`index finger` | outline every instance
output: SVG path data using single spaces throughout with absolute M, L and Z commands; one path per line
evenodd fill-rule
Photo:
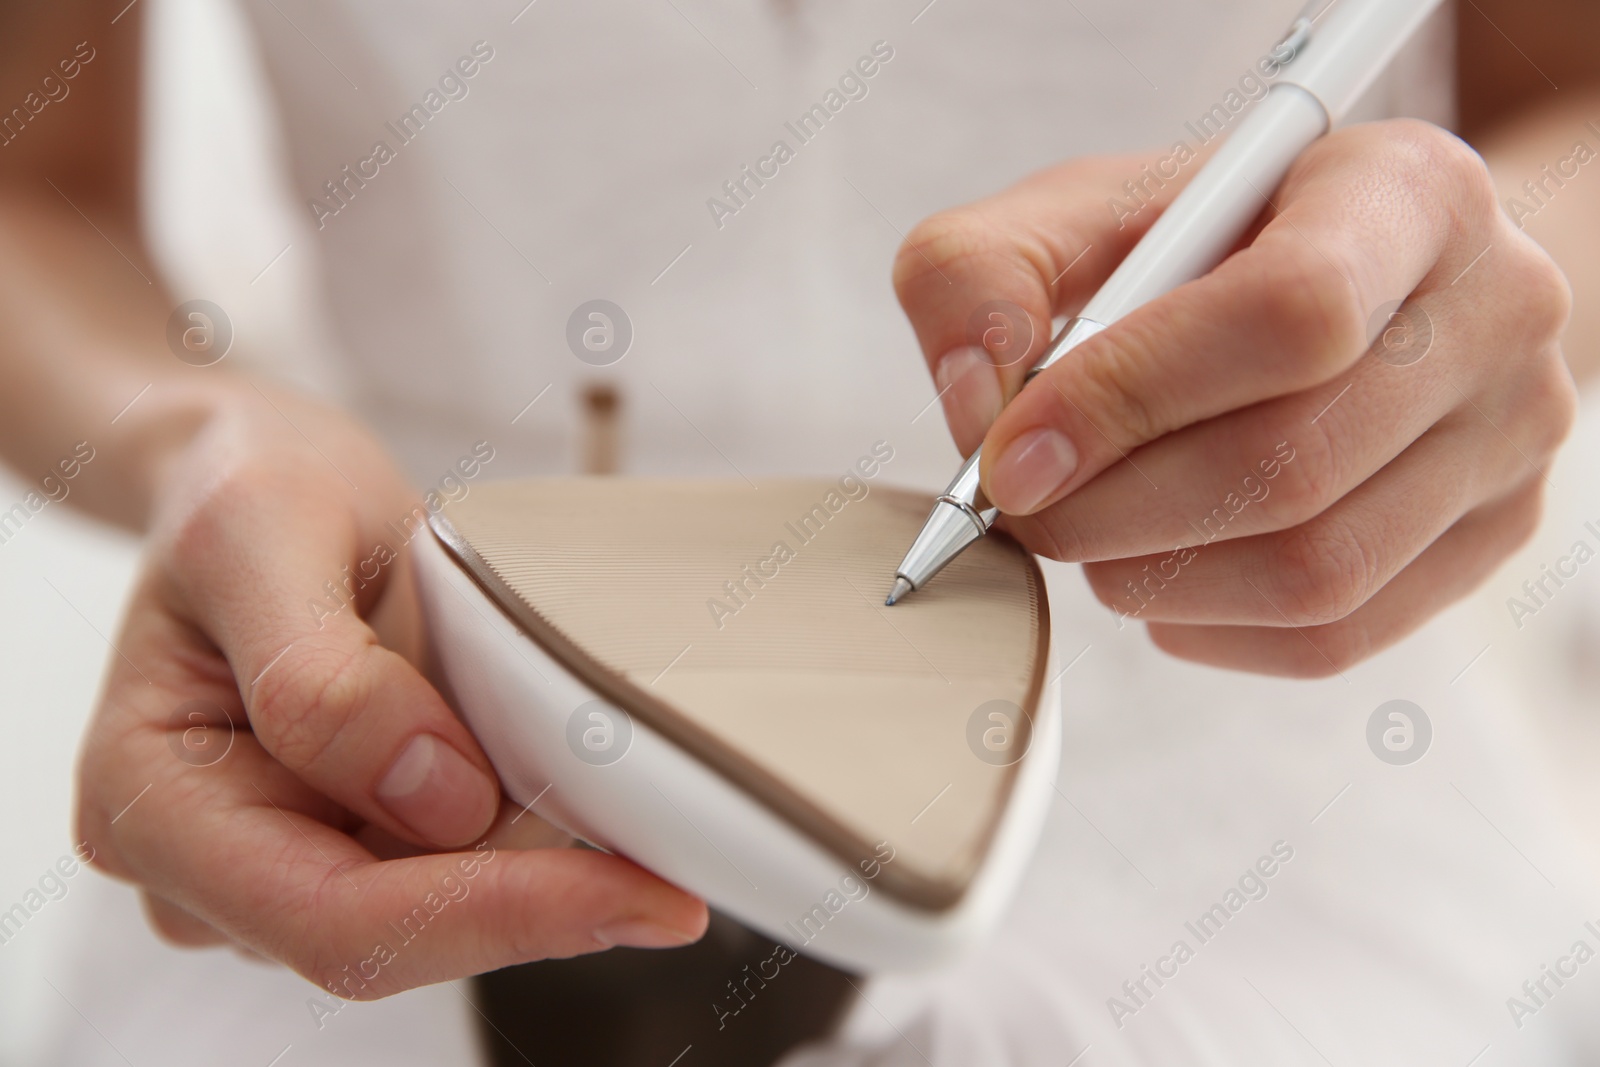
M 1113 197 L 1127 197 L 1121 183 L 1140 172 L 1141 160 L 1128 157 L 1077 161 L 1036 174 L 997 195 L 929 217 L 912 230 L 894 262 L 895 292 L 915 331 L 942 402 L 952 435 L 963 454 L 971 454 L 1001 409 L 1023 386 L 1025 374 L 1049 344 L 1053 317 L 1081 306 L 1155 219 L 1178 185 L 1169 181 L 1140 212 L 1121 217 L 1107 205 Z

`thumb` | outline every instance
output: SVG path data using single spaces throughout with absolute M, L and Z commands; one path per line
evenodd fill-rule
M 185 524 L 172 549 L 175 559 L 166 568 L 190 619 L 219 647 L 231 666 L 253 732 L 266 751 L 313 788 L 363 818 L 407 840 L 438 846 L 460 845 L 482 835 L 498 808 L 498 783 L 491 766 L 469 732 L 435 690 L 404 658 L 383 646 L 360 615 L 395 577 L 403 544 L 390 529 L 364 530 L 343 486 L 323 486 L 319 493 L 304 470 L 243 476 L 217 490 Z M 329 583 L 335 591 L 348 590 L 353 603 L 329 599 Z
M 1054 315 L 1072 313 L 1084 304 L 1170 202 L 1187 174 L 1163 180 L 1143 157 L 1104 157 L 1071 162 L 1038 173 L 995 196 L 930 216 L 913 229 L 896 257 L 893 278 L 897 296 L 918 338 L 958 448 L 965 456 L 975 450 L 1003 406 L 1022 389 L 1026 373 L 1049 345 Z M 1136 197 L 1124 185 L 1135 181 Z

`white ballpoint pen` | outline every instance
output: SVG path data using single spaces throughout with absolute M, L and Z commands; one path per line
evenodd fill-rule
M 1345 114 L 1441 0 L 1314 0 L 1270 54 L 1282 67 L 1270 90 L 1189 183 L 1076 317 L 1067 323 L 1029 373 L 1029 378 L 1130 312 L 1212 269 L 1226 256 L 1266 204 L 1297 157 Z M 1000 513 L 983 498 L 979 482 L 980 448 L 967 459 L 934 508 L 898 568 L 888 605 L 921 588 L 967 547 L 988 532 Z

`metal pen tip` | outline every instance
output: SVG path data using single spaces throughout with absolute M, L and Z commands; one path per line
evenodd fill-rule
M 893 606 L 908 593 L 913 591 L 915 587 L 904 577 L 897 576 L 892 590 L 885 601 L 886 606 Z

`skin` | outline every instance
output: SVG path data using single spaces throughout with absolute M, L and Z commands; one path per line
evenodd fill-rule
M 418 498 L 369 431 L 337 408 L 233 373 L 231 362 L 202 370 L 174 360 L 163 339 L 172 305 L 138 233 L 138 7 L 78 0 L 0 12 L 0 101 L 18 101 L 80 40 L 97 50 L 61 100 L 0 154 L 0 453 L 21 472 L 45 471 L 87 437 L 97 453 L 73 483 L 73 503 L 146 535 L 148 548 L 82 752 L 77 827 L 103 870 L 140 886 L 154 927 L 179 944 L 229 943 L 283 963 L 340 994 L 367 998 L 533 959 L 595 951 L 612 944 L 678 945 L 704 932 L 704 904 L 621 859 L 571 848 L 549 827 L 504 805 L 486 758 L 431 685 L 407 557 L 386 565 L 352 610 L 315 623 L 305 599 L 370 555 L 382 524 L 410 511 Z M 1600 100 L 1578 84 L 1593 62 L 1578 51 L 1594 34 L 1550 33 L 1537 57 L 1565 80 L 1561 108 L 1511 65 L 1462 58 L 1471 78 L 1498 71 L 1475 135 L 1491 165 L 1456 139 L 1418 123 L 1388 123 L 1335 134 L 1301 160 L 1247 247 L 1215 273 L 1133 315 L 1021 393 L 1018 369 L 968 365 L 943 398 L 954 436 L 965 450 L 986 439 L 988 489 L 1027 544 L 1060 558 L 1086 560 L 1093 587 L 1112 603 L 1121 583 L 1158 561 L 1280 441 L 1296 449 L 1260 502 L 1248 505 L 1141 613 L 1161 647 L 1188 658 L 1275 673 L 1324 674 L 1392 641 L 1485 576 L 1535 525 L 1541 469 L 1572 421 L 1573 386 L 1560 350 L 1594 354 L 1600 179 L 1577 180 L 1518 234 L 1495 203 L 1494 181 L 1511 190 L 1568 150 L 1580 116 L 1600 119 Z M 928 219 L 896 262 L 896 287 L 932 365 L 961 344 L 970 309 L 990 298 L 1014 301 L 1039 322 L 1086 299 L 1157 212 L 1115 230 L 1104 203 L 1143 160 L 1095 158 L 1055 167 L 990 200 Z M 441 910 L 432 929 L 358 988 L 343 983 L 394 921 L 442 886 L 481 841 L 469 900 Z M 1434 351 L 1407 368 L 1364 357 L 1368 314 L 1380 302 L 1414 294 L 1438 327 Z M 1024 505 L 1002 471 L 1007 446 L 1042 428 L 1064 433 L 1078 459 L 1073 480 Z M 225 759 L 201 768 L 174 757 L 189 722 L 173 712 L 198 698 L 214 706 L 204 737 L 233 741 Z M 1474 2 L 1474 9 L 1517 28 L 1591 18 L 1581 4 Z M 1310 422 L 1348 383 L 1350 394 L 1314 424 Z

